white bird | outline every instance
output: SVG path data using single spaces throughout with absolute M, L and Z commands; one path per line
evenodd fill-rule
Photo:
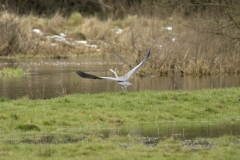
M 93 75 L 80 71 L 76 71 L 76 72 L 79 76 L 83 78 L 94 79 L 100 79 L 116 81 L 117 81 L 119 85 L 120 84 L 124 91 L 126 91 L 126 87 L 131 86 L 129 85 L 133 85 L 129 82 L 128 83 L 128 79 L 135 74 L 136 74 L 136 73 L 139 69 L 149 57 L 151 52 L 151 47 L 147 55 L 142 62 L 135 67 L 126 74 L 126 75 L 118 77 L 118 75 L 117 75 L 115 70 L 110 69 L 110 71 L 114 73 L 116 77 L 100 77 Z

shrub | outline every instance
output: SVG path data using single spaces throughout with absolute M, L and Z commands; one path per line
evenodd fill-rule
M 77 12 L 73 12 L 70 16 L 68 20 L 72 25 L 78 25 L 82 23 L 83 19 L 82 15 L 81 14 Z

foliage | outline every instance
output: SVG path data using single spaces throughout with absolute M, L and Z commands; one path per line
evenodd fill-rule
M 82 23 L 83 19 L 82 15 L 81 14 L 77 12 L 73 12 L 70 16 L 68 20 L 72 25 L 78 25 Z
M 17 67 L 19 68 L 7 68 L 9 67 L 5 68 L 5 67 L 1 70 L 0 71 L 0 76 L 20 76 L 24 74 L 25 74 L 25 73 L 22 68 Z

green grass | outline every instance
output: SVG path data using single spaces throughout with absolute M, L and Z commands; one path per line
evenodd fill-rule
M 147 147 L 140 144 L 136 142 L 141 138 L 134 138 L 135 142 L 132 141 L 132 137 L 125 139 L 125 143 L 131 143 L 130 147 L 125 147 L 116 141 L 122 138 L 120 137 L 113 137 L 106 140 L 100 138 L 88 139 L 81 141 L 77 143 L 53 144 L 28 144 L 24 143 L 16 144 L 10 144 L 0 145 L 0 158 L 3 159 L 102 159 L 106 160 L 119 159 L 152 159 L 156 160 L 161 159 L 176 159 L 180 160 L 193 159 L 200 160 L 209 159 L 216 160 L 214 159 L 226 160 L 224 159 L 238 160 L 240 153 L 240 144 L 233 140 L 236 137 L 230 136 L 223 136 L 223 137 L 212 139 L 208 139 L 204 140 L 214 145 L 209 149 L 196 146 L 194 148 L 190 146 L 186 145 L 181 145 L 178 140 L 169 139 L 159 142 L 159 145 L 152 147 Z M 224 141 L 227 137 L 228 141 Z
M 22 68 L 18 68 L 20 67 L 16 68 L 6 67 L 5 69 L 5 67 L 1 70 L 0 71 L 0 76 L 20 76 L 24 74 L 25 74 L 25 73 Z
M 213 139 L 205 139 L 212 145 L 211 149 L 201 148 L 193 149 L 187 145 L 181 145 L 178 139 L 169 138 L 160 142 L 156 147 L 147 147 L 141 144 L 141 137 L 137 136 L 123 136 L 113 134 L 106 138 L 104 133 L 95 132 L 92 130 L 103 127 L 115 127 L 131 123 L 149 122 L 154 123 L 166 121 L 188 122 L 209 121 L 213 122 L 222 121 L 230 121 L 232 122 L 240 120 L 240 88 L 229 88 L 227 89 L 211 89 L 192 91 L 169 91 L 159 92 L 153 91 L 139 92 L 129 92 L 90 94 L 78 94 L 46 100 L 32 100 L 26 97 L 15 100 L 0 98 L 0 120 L 1 124 L 0 129 L 0 159 L 104 159 L 206 159 L 238 159 L 240 155 L 240 149 L 239 138 L 234 136 L 224 136 Z M 68 128 L 78 130 L 73 132 L 67 132 Z M 66 128 L 65 131 L 60 129 Z

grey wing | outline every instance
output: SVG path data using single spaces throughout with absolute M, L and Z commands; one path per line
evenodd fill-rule
M 77 71 L 76 73 L 81 77 L 83 78 L 92 79 L 102 79 L 109 80 L 118 81 L 122 81 L 122 79 L 111 77 L 100 77 L 86 73 L 81 71 Z
M 119 81 L 121 82 L 126 81 L 138 71 L 139 69 L 149 57 L 151 52 L 151 47 L 147 55 L 142 62 L 127 73 L 126 75 L 119 77 L 113 78 L 115 77 L 100 77 L 86 73 L 81 71 L 78 71 L 76 72 L 80 77 L 84 78 L 93 79 L 102 79 L 115 81 Z
M 102 79 L 116 81 L 126 81 L 124 79 L 120 77 L 115 77 L 117 78 L 113 77 L 99 77 Z
M 121 77 L 118 77 L 124 79 L 126 81 L 127 80 L 136 73 L 139 69 L 145 62 L 149 57 L 151 52 L 151 47 L 147 55 L 142 62 L 131 70 L 125 75 Z

